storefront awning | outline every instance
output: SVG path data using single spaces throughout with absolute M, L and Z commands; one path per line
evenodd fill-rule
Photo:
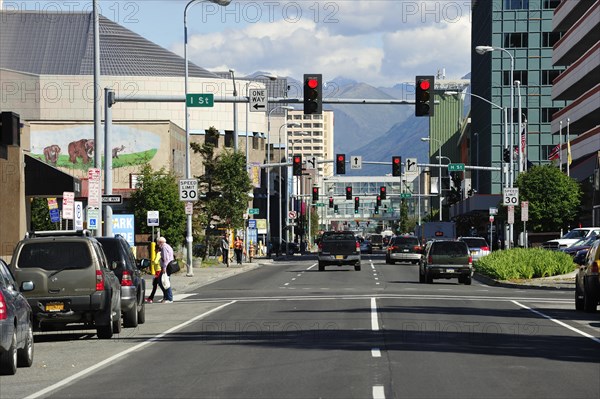
M 25 196 L 39 196 L 62 197 L 64 191 L 74 192 L 76 197 L 81 196 L 81 180 L 66 173 L 32 156 L 25 154 Z

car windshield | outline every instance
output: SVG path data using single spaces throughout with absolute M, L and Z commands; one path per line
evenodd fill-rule
M 487 247 L 488 245 L 485 239 L 481 238 L 461 238 L 461 241 L 465 242 L 468 246 L 470 248 L 478 248 Z
M 431 253 L 433 255 L 451 255 L 449 256 L 458 255 L 468 255 L 468 248 L 464 242 L 448 241 L 441 241 L 439 242 L 435 242 L 432 244 Z
M 586 230 L 573 230 L 569 232 L 562 237 L 564 239 L 575 239 L 582 238 L 586 236 L 587 232 Z
M 51 242 L 36 242 L 26 243 L 22 248 L 18 256 L 17 264 L 19 268 L 40 268 L 46 270 L 77 269 L 86 268 L 92 263 L 90 254 L 86 242 L 76 241 L 67 241 L 61 242 L 53 241 Z
M 592 236 L 580 240 L 573 245 L 575 246 L 590 246 L 600 237 L 596 235 L 592 235 Z

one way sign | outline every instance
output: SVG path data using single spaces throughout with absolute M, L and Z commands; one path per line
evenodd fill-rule
M 250 109 L 251 112 L 266 112 L 267 106 L 267 99 L 268 97 L 266 89 L 250 89 L 249 93 Z

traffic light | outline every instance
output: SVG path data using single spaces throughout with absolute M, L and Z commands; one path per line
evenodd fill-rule
M 385 186 L 381 186 L 380 189 L 380 194 L 379 196 L 381 200 L 385 200 L 386 198 L 386 188 Z
M 393 156 L 392 159 L 392 175 L 395 176 L 401 176 L 401 157 L 399 156 Z
M 503 158 L 504 162 L 510 162 L 510 150 L 507 146 L 503 151 Z
M 304 96 L 304 114 L 322 114 L 322 74 L 304 74 L 304 88 L 303 92 Z
M 319 188 L 317 187 L 313 187 L 312 192 L 312 199 L 313 203 L 318 202 L 319 198 Z
M 415 103 L 415 114 L 417 117 L 424 116 L 429 116 L 429 117 L 434 115 L 434 103 L 433 98 L 434 80 L 434 76 L 416 76 Z
M 377 207 L 381 205 L 381 196 L 377 196 L 376 201 L 376 205 Z
M 345 174 L 345 154 L 337 154 L 336 157 L 336 174 Z
M 379 207 L 377 204 L 374 209 L 374 214 L 379 214 Z
M 360 200 L 359 197 L 355 197 L 354 200 L 354 213 L 357 214 L 359 213 Z
M 330 197 L 329 200 L 329 208 L 334 208 L 334 201 L 333 197 Z
M 346 198 L 347 200 L 351 200 L 352 198 L 352 188 L 351 186 L 347 186 L 346 189 Z
M 294 155 L 293 158 L 293 175 L 296 176 L 301 176 L 302 174 L 302 156 L 300 155 Z
M 334 205 L 334 213 L 337 214 L 339 213 L 339 210 L 338 205 Z

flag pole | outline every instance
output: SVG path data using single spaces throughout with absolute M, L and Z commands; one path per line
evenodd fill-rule
M 571 148 L 570 143 L 569 130 L 570 118 L 567 118 L 567 129 L 566 133 L 567 149 L 567 161 L 566 166 L 567 176 L 571 177 L 570 176 L 570 165 L 572 161 Z

